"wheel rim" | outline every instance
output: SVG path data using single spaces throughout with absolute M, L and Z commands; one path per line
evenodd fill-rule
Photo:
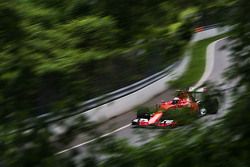
M 207 111 L 205 108 L 201 108 L 200 110 L 200 114 L 203 116 L 204 115 L 206 115 Z

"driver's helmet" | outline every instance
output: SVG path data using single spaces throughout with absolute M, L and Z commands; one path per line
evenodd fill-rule
M 172 104 L 178 104 L 178 103 L 180 99 L 179 97 L 175 97 L 172 101 Z

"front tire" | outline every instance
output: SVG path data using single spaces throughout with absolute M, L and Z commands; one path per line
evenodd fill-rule
M 140 108 L 137 112 L 137 116 L 138 120 L 140 118 L 148 119 L 149 121 L 150 117 L 151 113 L 150 115 L 150 109 L 148 108 Z

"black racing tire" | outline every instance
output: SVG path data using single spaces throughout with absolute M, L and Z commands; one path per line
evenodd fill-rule
M 207 114 L 217 114 L 219 107 L 219 102 L 218 98 L 211 98 L 207 99 L 201 103 L 201 107 L 200 108 L 204 107 L 207 111 Z
M 137 118 L 141 118 L 148 119 L 149 121 L 150 117 L 150 113 L 148 112 L 144 112 L 142 113 L 137 113 Z
M 142 107 L 138 109 L 137 112 L 137 118 L 151 119 L 150 118 L 150 114 L 151 116 L 150 109 L 146 107 Z
M 208 114 L 217 114 L 218 113 L 219 105 L 219 100 L 216 98 L 212 98 L 214 99 L 210 99 L 206 104 L 206 107 L 208 111 Z

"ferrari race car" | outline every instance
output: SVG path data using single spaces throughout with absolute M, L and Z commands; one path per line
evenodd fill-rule
M 175 114 L 179 112 L 188 112 L 193 115 L 197 117 L 205 116 L 207 114 L 216 114 L 218 110 L 219 106 L 219 101 L 217 97 L 208 95 L 206 88 L 201 88 L 197 90 L 192 89 L 194 88 L 190 88 L 187 90 L 177 90 L 177 96 L 172 99 L 174 100 L 166 101 L 162 101 L 160 105 L 158 105 L 157 110 L 156 110 L 152 112 L 148 111 L 139 111 L 138 110 L 136 119 L 132 120 L 132 126 L 137 127 L 146 127 L 150 126 L 161 127 L 175 127 L 180 123 L 176 120 L 170 119 L 169 113 L 175 110 Z

